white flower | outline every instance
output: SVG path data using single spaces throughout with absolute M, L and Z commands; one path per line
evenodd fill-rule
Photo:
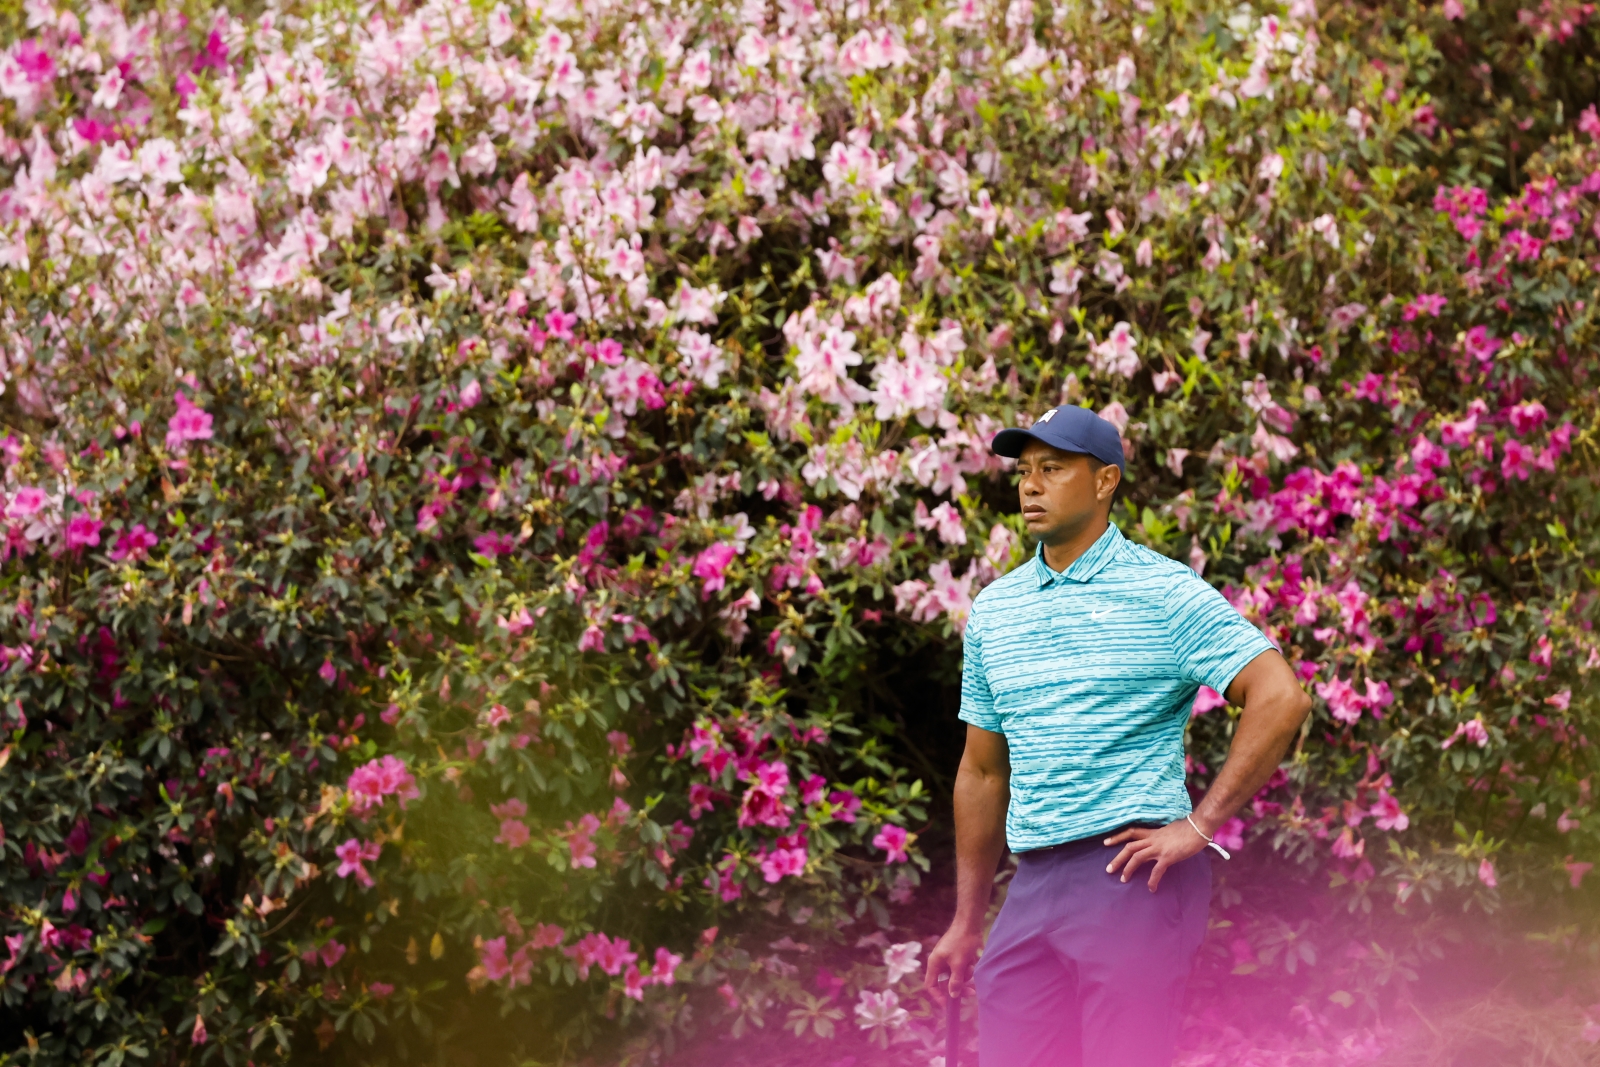
M 897 994 L 891 990 L 876 992 L 862 989 L 855 1011 L 861 1029 L 885 1028 L 897 1029 L 909 1021 L 909 1012 L 900 1007 Z
M 891 984 L 898 982 L 901 978 L 919 969 L 918 957 L 923 946 L 915 940 L 889 946 L 884 950 L 883 959 L 888 972 L 887 981 Z
M 1115 373 L 1127 378 L 1132 378 L 1139 368 L 1139 359 L 1129 323 L 1124 321 L 1116 323 L 1107 339 L 1092 346 L 1089 353 L 1089 363 L 1100 374 Z

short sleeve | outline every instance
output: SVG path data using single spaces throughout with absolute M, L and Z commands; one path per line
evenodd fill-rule
M 993 697 L 984 668 L 982 644 L 982 624 L 976 603 L 970 613 L 963 637 L 964 646 L 963 655 L 961 705 L 958 717 L 965 722 L 991 732 L 1001 733 L 1001 720 L 995 710 Z
M 1211 688 L 1223 694 L 1240 671 L 1262 653 L 1275 647 L 1265 634 L 1241 615 L 1217 590 L 1192 571 L 1185 571 L 1166 593 L 1167 626 L 1181 673 L 1185 679 Z

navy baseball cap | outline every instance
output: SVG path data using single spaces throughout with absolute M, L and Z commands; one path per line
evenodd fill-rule
M 1064 451 L 1087 454 L 1107 464 L 1114 464 L 1126 475 L 1125 458 L 1120 435 L 1115 425 L 1085 408 L 1063 404 L 1046 412 L 1029 428 L 1008 428 L 998 433 L 990 443 L 993 454 L 1008 458 L 1018 458 L 1029 441 L 1038 441 Z

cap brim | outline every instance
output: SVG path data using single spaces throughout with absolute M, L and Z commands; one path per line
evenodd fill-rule
M 1030 441 L 1038 441 L 1049 444 L 1029 430 L 1018 428 L 1009 428 L 999 432 L 991 441 L 991 452 L 998 456 L 1015 459 L 1020 457 L 1022 452 Z

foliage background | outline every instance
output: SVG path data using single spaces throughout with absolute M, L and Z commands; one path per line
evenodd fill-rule
M 34 1 L 3 11 L 4 523 L 0 784 L 5 1062 L 552 1062 L 675 1054 L 695 1040 L 747 1055 L 758 1032 L 925 1063 L 935 1044 L 913 965 L 940 907 L 919 880 L 948 849 L 945 789 L 959 743 L 950 695 L 969 598 L 1023 555 L 1005 466 L 986 453 L 990 434 L 1059 401 L 1086 403 L 1124 426 L 1132 476 L 1117 520 L 1128 535 L 1197 566 L 1280 642 L 1320 700 L 1285 770 L 1228 832 L 1245 850 L 1219 895 L 1200 988 L 1215 1004 L 1246 1003 L 1349 1059 L 1371 1058 L 1430 961 L 1532 916 L 1554 962 L 1592 966 L 1595 587 L 1596 44 L 1588 6 L 1092 4 L 491 4 L 63 5 Z M 1224 758 L 1234 716 L 1201 697 L 1189 736 L 1197 790 Z M 1197 1029 L 1203 1047 L 1255 1039 L 1234 1027 Z

